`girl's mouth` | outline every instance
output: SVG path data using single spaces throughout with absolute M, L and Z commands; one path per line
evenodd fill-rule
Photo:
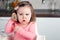
M 25 22 L 25 20 L 22 21 Z

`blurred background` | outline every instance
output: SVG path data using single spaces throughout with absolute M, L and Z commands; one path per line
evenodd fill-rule
M 33 6 L 37 17 L 60 17 L 60 0 L 0 0 L 0 16 L 6 16 L 4 17 L 9 16 L 11 16 L 11 11 L 13 8 L 14 7 L 15 7 L 18 2 L 21 1 L 29 1 Z
M 36 14 L 36 18 L 37 30 L 39 31 L 37 31 L 39 35 L 45 35 L 45 40 L 60 40 L 60 30 L 59 32 L 60 28 L 60 0 L 0 0 L 0 34 L 3 34 L 4 32 L 4 28 L 7 22 L 10 18 L 12 9 L 13 9 L 13 6 L 14 8 L 16 4 L 20 1 L 29 1 L 33 6 L 34 10 Z

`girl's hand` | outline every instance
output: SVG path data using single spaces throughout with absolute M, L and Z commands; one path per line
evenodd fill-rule
M 14 29 L 14 32 L 16 32 L 19 28 L 17 25 Z
M 14 21 L 17 21 L 17 17 L 15 13 L 12 13 L 11 19 Z

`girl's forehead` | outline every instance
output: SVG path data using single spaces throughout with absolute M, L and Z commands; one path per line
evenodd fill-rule
M 31 8 L 27 6 L 23 6 L 25 7 L 20 7 L 18 8 L 18 12 L 31 12 Z

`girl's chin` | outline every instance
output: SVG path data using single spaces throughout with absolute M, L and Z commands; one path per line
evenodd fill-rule
M 25 25 L 29 23 L 22 22 L 21 24 Z

